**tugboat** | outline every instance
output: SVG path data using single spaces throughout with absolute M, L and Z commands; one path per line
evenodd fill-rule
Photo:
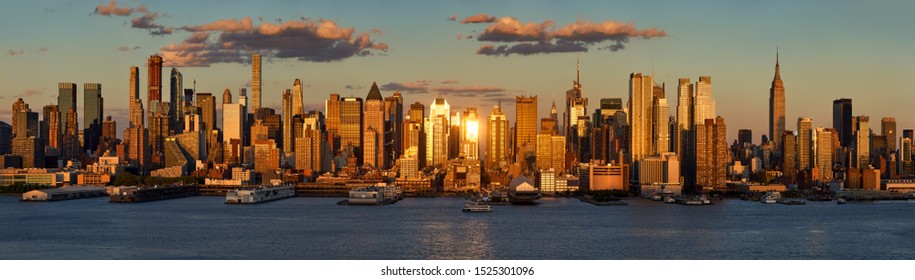
M 491 205 L 483 204 L 479 203 L 475 201 L 468 201 L 464 206 L 462 210 L 462 212 L 491 212 L 492 210 Z

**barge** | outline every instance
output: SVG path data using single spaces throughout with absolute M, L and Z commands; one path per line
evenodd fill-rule
M 274 187 L 261 187 L 253 189 L 239 189 L 228 191 L 226 194 L 225 204 L 253 204 L 272 201 L 295 196 L 295 190 L 293 186 L 276 186 Z
M 153 201 L 194 196 L 199 194 L 199 188 L 195 185 L 172 185 L 170 186 L 156 186 L 134 187 L 120 187 L 115 189 L 113 194 L 110 197 L 110 202 L 117 203 L 129 203 Z

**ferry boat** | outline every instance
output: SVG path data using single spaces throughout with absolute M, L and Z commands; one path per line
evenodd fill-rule
M 767 204 L 774 204 L 778 202 L 781 198 L 781 194 L 778 192 L 767 192 L 760 200 L 762 203 Z
M 466 202 L 462 210 L 462 212 L 490 212 L 493 210 L 492 209 L 491 205 L 478 203 L 479 202 Z
M 379 183 L 369 187 L 361 187 L 350 190 L 349 193 L 348 199 L 338 202 L 341 205 L 385 205 L 394 203 L 402 199 L 402 192 L 400 188 L 396 186 L 389 186 L 383 183 Z
M 228 204 L 253 204 L 271 201 L 291 197 L 295 195 L 295 191 L 293 186 L 278 186 L 274 187 L 261 187 L 254 189 L 239 189 L 227 191 L 225 203 Z

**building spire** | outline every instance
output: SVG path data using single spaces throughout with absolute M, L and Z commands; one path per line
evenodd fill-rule
M 779 50 L 777 46 L 776 59 L 775 79 L 780 79 L 780 74 L 779 57 Z

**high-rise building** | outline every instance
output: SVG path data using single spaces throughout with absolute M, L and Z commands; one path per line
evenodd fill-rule
M 536 139 L 538 123 L 538 115 L 537 111 L 538 101 L 538 96 L 531 96 L 527 97 L 523 96 L 516 96 L 516 117 L 515 150 L 520 152 L 524 146 L 532 146 L 536 145 Z M 535 151 L 535 147 L 530 150 Z
M 148 115 L 148 134 L 150 158 L 150 162 L 154 164 L 153 168 L 160 168 L 165 162 L 165 140 L 170 135 L 169 130 L 169 118 L 170 104 L 167 102 L 152 101 L 150 111 Z
M 151 111 L 152 109 L 150 104 L 154 101 L 161 102 L 162 79 L 161 70 L 162 70 L 163 58 L 156 54 L 150 56 L 147 63 L 148 69 L 148 96 L 147 103 L 149 106 Z
M 226 151 L 232 151 L 232 154 L 225 158 L 226 161 L 233 162 L 240 162 L 244 159 L 243 146 L 240 144 L 245 142 L 245 135 L 243 132 L 244 127 L 246 127 L 244 112 L 244 106 L 240 104 L 223 104 L 223 141 L 228 148 L 235 142 L 239 143 L 240 148 L 234 149 L 226 149 Z
M 712 82 L 710 76 L 700 76 L 699 81 L 695 83 L 694 112 L 694 121 L 697 125 L 703 123 L 705 119 L 714 119 L 716 115 L 716 103 L 712 96 Z
M 833 159 L 835 150 L 834 150 L 832 141 L 833 137 L 832 135 L 833 131 L 832 129 L 816 128 L 816 164 L 815 166 L 818 172 L 816 179 L 822 182 L 827 182 L 833 180 Z
M 44 168 L 45 166 L 44 150 L 41 146 L 41 141 L 36 137 L 32 136 L 30 137 L 18 137 L 12 140 L 12 154 L 20 156 L 22 160 L 22 168 Z
M 869 116 L 857 116 L 853 118 L 853 124 L 855 144 L 854 149 L 854 159 L 850 160 L 854 167 L 861 169 L 867 168 L 869 166 L 870 142 L 870 137 Z
M 261 55 L 256 53 L 252 55 L 252 79 L 251 84 L 253 97 L 252 98 L 252 107 L 251 111 L 256 113 L 260 109 L 262 104 L 261 87 L 262 72 L 261 63 Z
M 128 98 L 129 106 L 129 120 L 128 127 L 144 126 L 144 118 L 145 120 L 143 105 L 139 95 L 139 72 L 138 67 L 134 66 L 130 68 L 129 87 L 129 94 Z
M 651 76 L 643 75 L 640 73 L 630 73 L 629 96 L 629 123 L 631 132 L 630 141 L 630 162 L 636 162 L 651 154 L 651 149 L 653 124 L 652 117 L 653 80 Z
M 677 115 L 678 135 L 678 145 L 677 152 L 681 154 L 685 163 L 691 162 L 687 157 L 689 154 L 687 150 L 692 146 L 691 142 L 690 132 L 692 131 L 694 123 L 693 118 L 693 100 L 693 85 L 688 78 L 679 78 L 678 93 Z M 686 166 L 689 164 L 683 164 L 681 168 Z M 687 172 L 680 172 L 685 174 Z
M 351 146 L 355 148 L 361 148 L 362 141 L 363 101 L 361 98 L 355 97 L 344 97 L 340 103 L 340 114 L 339 135 L 341 148 L 344 147 Z
M 340 112 L 341 108 L 341 100 L 339 94 L 331 94 L 325 104 L 327 139 L 330 151 L 337 151 L 340 147 L 339 135 L 341 120 L 341 116 Z
M 403 137 L 403 124 L 404 120 L 403 101 L 403 97 L 399 91 L 395 91 L 391 96 L 385 98 L 385 137 L 384 147 L 385 161 L 383 167 L 387 169 L 393 167 L 396 159 L 402 155 Z
M 255 166 L 254 168 L 257 172 L 262 173 L 274 172 L 279 169 L 280 156 L 280 152 L 273 140 L 254 140 Z
M 797 137 L 793 131 L 785 131 L 782 136 L 781 147 L 783 154 L 782 164 L 783 178 L 785 184 L 791 184 L 795 182 L 798 174 L 797 145 Z
M 811 118 L 800 117 L 798 118 L 797 127 L 798 134 L 797 139 L 797 159 L 798 161 L 797 166 L 799 171 L 806 171 L 815 166 L 814 133 L 813 123 Z
M 565 170 L 565 145 L 566 137 L 557 135 L 547 134 L 542 133 L 537 136 L 536 162 L 538 170 L 547 170 L 552 169 L 558 172 L 561 172 Z
M 705 119 L 704 124 L 695 126 L 696 132 L 696 185 L 703 189 L 694 189 L 695 192 L 706 191 L 710 189 L 720 189 L 725 188 L 726 171 L 729 158 L 727 150 L 726 126 L 723 118 L 720 116 L 714 119 Z
M 12 138 L 16 138 L 20 126 L 20 122 L 22 122 L 25 120 L 20 120 L 19 116 L 19 112 L 26 112 L 30 111 L 28 104 L 24 102 L 22 98 L 18 98 L 18 100 L 13 103 L 11 112 L 12 116 L 11 118 L 12 124 Z
M 281 143 L 282 147 L 282 153 L 285 155 L 291 154 L 294 150 L 293 120 L 295 115 L 294 106 L 295 101 L 291 89 L 286 89 L 283 94 L 282 104 L 283 108 L 282 117 L 282 135 L 283 135 Z
M 669 106 L 666 98 L 660 98 L 654 97 L 652 109 L 653 114 L 652 118 L 654 123 L 653 125 L 652 142 L 652 155 L 658 155 L 669 152 L 670 144 L 670 130 L 669 126 L 670 122 Z
M 488 120 L 487 140 L 488 138 L 486 158 L 486 167 L 494 167 L 498 166 L 499 161 L 507 159 L 511 157 L 509 146 L 510 148 L 509 123 L 505 115 L 501 109 L 501 104 L 493 107 Z
M 384 138 L 385 126 L 385 103 L 376 83 L 373 83 L 365 100 L 363 116 L 363 146 L 364 158 L 363 165 L 368 165 L 374 168 L 382 168 L 386 157 L 391 155 L 384 155 L 384 143 L 388 140 Z
M 43 124 L 41 127 L 41 140 L 45 146 L 55 149 L 59 147 L 60 134 L 59 129 L 59 123 L 60 113 L 57 105 L 47 105 L 43 107 Z
M 833 101 L 833 128 L 838 132 L 842 148 L 843 147 L 849 147 L 855 142 L 853 135 L 854 135 L 852 115 L 852 100 L 844 98 L 842 99 L 837 99 Z
M 304 98 L 303 93 L 303 86 L 300 79 L 295 79 L 294 84 L 292 88 L 293 99 L 292 103 L 294 115 L 304 115 L 305 111 L 304 110 L 304 106 L 303 102 Z
M 778 51 L 777 53 L 775 69 L 775 75 L 770 87 L 769 106 L 769 135 L 774 140 L 776 147 L 778 147 L 782 138 L 777 136 L 782 135 L 785 130 L 786 121 L 785 116 L 785 90 L 783 82 L 780 77 L 780 69 L 778 55 Z
M 886 138 L 886 142 L 888 151 L 887 153 L 891 153 L 896 151 L 897 132 L 896 129 L 896 119 L 892 117 L 885 117 L 881 119 L 881 126 L 882 136 Z
M 11 154 L 12 148 L 12 129 L 11 125 L 5 122 L 0 121 L 0 155 L 4 155 Z
M 460 154 L 467 159 L 474 160 L 479 160 L 479 144 L 480 128 L 479 113 L 475 107 L 469 107 L 463 112 L 463 116 L 461 120 L 463 124 L 462 127 L 463 130 L 461 134 L 463 138 L 461 142 L 461 150 Z M 565 146 L 560 147 L 564 153 Z
M 748 129 L 742 129 L 738 130 L 738 145 L 742 146 L 747 145 L 752 145 L 752 130 Z M 775 141 L 777 146 L 782 141 L 780 140 L 779 140 Z M 774 137 L 773 139 L 774 141 L 774 138 L 781 138 L 779 137 Z
M 426 131 L 426 166 L 441 166 L 448 158 L 448 146 L 450 118 L 450 106 L 444 98 L 438 96 L 430 106 L 429 115 L 424 121 L 424 127 Z
M 571 90 L 566 91 L 565 101 L 566 101 L 562 125 L 564 127 L 562 135 L 568 136 L 573 134 L 572 127 L 582 112 L 583 112 L 587 109 L 581 106 L 582 105 L 586 106 L 587 100 L 582 99 L 582 86 L 580 82 L 580 61 L 577 60 L 576 65 L 576 78 L 573 82 L 573 86 Z
M 170 103 L 171 107 L 169 114 L 171 129 L 175 133 L 179 133 L 184 130 L 183 127 L 184 122 L 183 119 L 183 115 L 185 111 L 184 106 L 185 107 L 183 81 L 183 75 L 176 69 L 172 67 L 170 77 Z
M 215 98 L 211 93 L 197 93 L 196 102 L 197 106 L 200 108 L 201 116 L 201 130 L 205 131 L 207 147 L 206 151 L 210 150 L 209 143 L 212 143 L 212 139 L 211 131 L 216 130 L 216 111 L 215 107 L 216 103 Z
M 77 110 L 77 85 L 74 83 L 62 82 L 59 83 L 58 108 L 62 116 L 66 115 L 69 110 L 72 109 Z M 65 117 L 62 117 L 60 121 L 60 133 L 63 134 L 69 129 L 67 126 L 67 121 Z M 78 130 L 78 127 L 73 129 Z M 14 125 L 15 127 L 15 120 Z
M 67 129 L 62 136 L 61 158 L 65 160 L 81 160 L 81 151 L 78 133 L 78 115 L 75 108 L 70 108 L 67 114 L 67 119 L 66 124 Z M 31 119 L 30 115 L 29 119 Z
M 448 144 L 447 159 L 455 159 L 459 157 L 461 150 L 463 138 L 463 120 L 462 122 L 463 116 L 460 111 L 454 111 L 449 113 L 451 114 L 449 120 L 448 129 L 449 131 L 447 140 Z
M 102 94 L 102 86 L 98 83 L 84 83 L 84 103 L 83 107 L 84 111 L 83 115 L 84 119 L 84 131 L 83 129 L 84 145 L 85 149 L 95 152 L 98 147 L 101 134 L 101 129 L 104 113 L 104 104 Z
M 34 137 L 38 138 L 40 134 L 40 126 L 37 112 L 33 112 L 29 109 L 27 103 L 24 110 L 20 110 L 14 113 L 16 117 L 17 121 L 16 126 L 12 128 L 13 130 L 14 139 L 17 138 L 21 138 Z

